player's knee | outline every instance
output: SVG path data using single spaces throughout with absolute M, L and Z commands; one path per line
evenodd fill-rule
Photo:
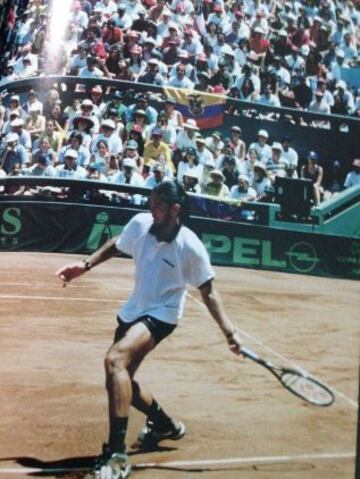
M 113 374 L 118 373 L 127 369 L 129 363 L 127 355 L 125 351 L 115 351 L 111 350 L 106 354 L 104 364 L 105 362 L 105 369 L 107 374 Z

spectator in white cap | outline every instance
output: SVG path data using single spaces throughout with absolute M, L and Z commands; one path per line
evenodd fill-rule
M 197 125 L 196 120 L 192 119 L 188 119 L 183 125 L 183 130 L 178 133 L 176 141 L 176 147 L 180 150 L 184 150 L 189 147 L 192 147 L 196 149 L 196 134 L 199 130 L 199 127 Z
M 110 154 L 113 155 L 119 155 L 123 150 L 123 142 L 119 136 L 116 132 L 116 126 L 114 121 L 110 119 L 106 119 L 101 121 L 100 131 L 99 135 L 96 136 L 93 141 L 91 150 L 94 154 L 97 150 L 97 143 L 102 139 L 106 140 L 108 145 Z
M 144 180 L 142 176 L 138 173 L 137 168 L 136 161 L 132 158 L 124 158 L 122 165 L 122 169 L 110 177 L 109 181 L 113 183 L 122 184 L 126 184 L 139 187 L 144 187 Z
M 230 194 L 230 198 L 235 200 L 246 201 L 252 201 L 256 200 L 257 194 L 255 190 L 250 186 L 250 182 L 249 178 L 245 175 L 239 175 L 238 180 L 238 184 L 231 187 Z
M 201 194 L 201 187 L 199 183 L 199 177 L 196 171 L 189 170 L 183 175 L 183 179 L 182 183 L 186 192 L 191 193 L 197 194 Z
M 64 164 L 58 165 L 56 168 L 56 172 L 55 176 L 61 178 L 82 179 L 86 178 L 87 174 L 86 169 L 78 164 L 77 161 L 78 156 L 78 152 L 73 149 L 67 149 L 64 155 Z
M 163 164 L 159 162 L 157 162 L 151 167 L 149 176 L 146 178 L 145 183 L 145 187 L 151 188 L 152 189 L 156 186 L 157 186 L 164 181 L 172 181 L 170 177 L 166 176 L 165 168 Z
M 261 201 L 266 195 L 266 188 L 271 187 L 271 182 L 268 177 L 268 173 L 265 166 L 261 162 L 255 161 L 253 168 L 253 176 L 251 184 L 251 187 L 255 190 L 256 194 L 256 200 Z
M 31 136 L 29 132 L 29 131 L 24 128 L 24 120 L 18 117 L 11 121 L 11 131 L 18 134 L 19 138 L 19 144 L 25 147 L 28 152 L 31 152 L 32 148 L 32 143 Z
M 19 144 L 19 137 L 17 133 L 10 132 L 12 133 L 7 134 L 5 138 L 5 146 L 0 153 L 0 165 L 3 170 L 8 174 L 12 171 L 14 165 L 19 163 L 21 167 L 26 166 L 29 162 L 29 156 L 27 151 L 24 146 Z
M 343 115 L 352 115 L 355 110 L 355 104 L 353 95 L 349 89 L 348 91 L 345 81 L 341 80 L 336 83 L 336 89 L 334 93 L 334 104 L 331 110 L 333 113 Z
M 195 139 L 196 147 L 196 151 L 199 161 L 200 164 L 203 165 L 209 160 L 214 162 L 214 156 L 210 150 L 206 147 L 206 141 L 200 134 L 198 135 L 197 135 Z
M 257 159 L 265 164 L 270 159 L 272 154 L 272 150 L 270 146 L 267 144 L 269 137 L 268 132 L 264 129 L 260 129 L 258 132 L 258 141 L 250 144 L 249 149 L 253 149 L 256 151 Z
M 203 190 L 203 194 L 216 197 L 219 199 L 225 199 L 229 198 L 230 194 L 229 188 L 224 183 L 225 178 L 221 170 L 214 169 L 209 173 L 210 181 L 204 186 Z
M 331 111 L 329 104 L 324 100 L 324 93 L 320 90 L 315 90 L 315 98 L 310 104 L 308 110 L 314 113 L 319 113 L 329 115 Z M 312 126 L 322 128 L 328 129 L 330 126 L 328 121 L 322 120 L 313 120 Z
M 339 48 L 335 50 L 335 61 L 331 63 L 330 68 L 332 78 L 337 81 L 341 80 L 342 76 L 342 69 L 345 68 L 349 68 L 349 66 L 345 61 L 345 54 L 343 50 Z
M 288 164 L 287 160 L 282 156 L 283 149 L 281 143 L 277 142 L 273 142 L 272 147 L 271 146 L 272 152 L 271 158 L 266 162 L 266 168 L 269 174 L 269 177 L 273 184 L 274 180 L 275 182 L 275 177 L 285 177 L 287 172 Z

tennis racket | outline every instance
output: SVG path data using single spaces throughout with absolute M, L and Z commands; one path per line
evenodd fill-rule
M 269 370 L 280 382 L 287 390 L 311 404 L 324 407 L 330 406 L 335 400 L 335 395 L 329 388 L 320 382 L 306 374 L 294 369 L 279 367 L 261 358 L 255 353 L 244 347 L 241 350 L 241 355 L 254 361 Z

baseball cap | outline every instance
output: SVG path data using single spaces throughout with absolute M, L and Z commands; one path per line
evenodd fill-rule
M 129 140 L 126 144 L 126 149 L 137 149 L 138 147 L 138 143 L 134 140 Z
M 113 120 L 109 119 L 106 119 L 101 122 L 101 126 L 107 128 L 111 129 L 115 129 L 116 127 L 116 126 Z
M 8 143 L 15 142 L 13 141 L 18 141 L 19 139 L 19 137 L 17 133 L 8 133 L 5 138 L 5 142 Z
M 123 167 L 131 168 L 135 169 L 137 166 L 135 160 L 132 158 L 125 158 L 123 162 Z
M 65 152 L 64 156 L 65 158 L 69 157 L 70 158 L 77 159 L 78 155 L 77 151 L 73 149 L 69 149 Z
M 156 136 L 161 137 L 163 136 L 163 131 L 159 128 L 154 128 L 151 133 L 152 136 Z
M 274 150 L 276 150 L 283 151 L 283 147 L 282 147 L 281 143 L 277 142 L 275 142 L 273 143 L 271 148 Z
M 258 132 L 258 136 L 264 137 L 265 138 L 269 138 L 269 136 L 267 131 L 263 129 L 260 129 Z
M 308 154 L 308 158 L 314 160 L 318 160 L 318 154 L 314 151 L 310 151 Z

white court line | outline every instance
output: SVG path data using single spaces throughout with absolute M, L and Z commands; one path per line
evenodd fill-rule
M 304 374 L 311 376 L 316 379 L 316 377 L 310 373 L 300 365 L 290 360 L 281 354 L 277 352 L 255 337 L 243 330 L 237 327 L 237 329 L 241 335 L 245 336 L 253 341 L 264 349 L 265 349 L 273 355 L 286 362 L 294 368 L 299 370 Z M 327 383 L 321 380 L 322 383 L 334 392 L 337 396 L 341 398 L 355 409 L 358 410 L 358 403 Z M 195 297 L 188 293 L 187 292 L 187 296 L 200 306 L 207 311 L 206 306 L 199 300 Z
M 2 287 L 11 286 L 20 287 L 41 288 L 54 289 L 58 289 L 62 287 L 63 286 L 59 283 L 58 285 L 54 285 L 53 287 L 49 288 L 49 284 L 45 282 L 41 283 L 34 283 L 32 280 L 31 283 L 16 283 L 2 282 L 0 279 L 0 284 Z M 89 284 L 77 284 L 71 283 L 71 289 L 80 289 L 84 288 L 89 289 Z M 116 285 L 116 289 L 120 291 L 132 291 L 133 289 L 134 288 L 126 287 L 117 287 Z M 87 283 L 100 283 L 98 282 L 100 281 L 97 280 L 93 281 L 87 281 Z
M 349 452 L 341 453 L 327 453 L 311 454 L 274 456 L 245 457 L 241 458 L 215 459 L 205 459 L 189 461 L 152 462 L 133 464 L 133 470 L 142 469 L 180 467 L 205 466 L 221 466 L 228 465 L 261 464 L 295 462 L 299 461 L 343 459 L 352 459 L 356 457 L 355 453 Z M 69 468 L 0 468 L 0 474 L 19 474 L 50 473 L 57 473 L 77 471 L 88 471 L 90 468 Z
M 76 297 L 72 297 L 50 296 L 38 296 L 30 295 L 32 296 L 24 295 L 12 295 L 0 294 L 0 299 L 10 299 L 33 300 L 50 300 L 65 301 L 88 302 L 111 303 L 111 302 L 119 304 L 126 302 L 123 300 L 103 299 L 86 298 Z

